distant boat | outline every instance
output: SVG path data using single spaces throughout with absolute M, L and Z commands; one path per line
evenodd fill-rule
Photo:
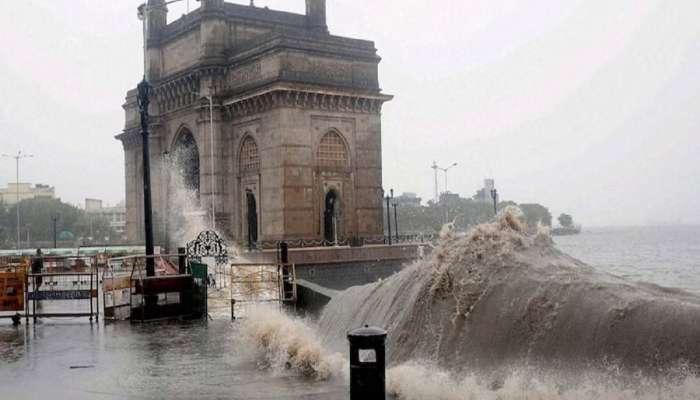
M 566 227 L 562 227 L 552 228 L 550 232 L 552 236 L 560 236 L 573 235 L 580 234 L 582 230 L 581 226 L 580 225 L 576 225 L 574 226 Z

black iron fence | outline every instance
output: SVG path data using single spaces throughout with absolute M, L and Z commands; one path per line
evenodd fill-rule
M 411 234 L 409 235 L 392 235 L 390 240 L 389 236 L 377 236 L 354 238 L 349 238 L 343 237 L 335 241 L 312 239 L 295 239 L 280 241 L 259 241 L 254 243 L 254 249 L 261 250 L 271 250 L 278 249 L 281 242 L 287 243 L 289 248 L 302 248 L 325 247 L 342 246 L 359 247 L 375 245 L 404 244 L 422 244 L 434 242 L 437 238 L 437 234 Z

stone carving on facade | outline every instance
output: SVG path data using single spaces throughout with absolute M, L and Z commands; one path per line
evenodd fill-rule
M 235 118 L 265 112 L 278 107 L 289 107 L 338 112 L 377 114 L 381 113 L 381 108 L 386 99 L 339 94 L 330 94 L 307 91 L 282 89 L 237 101 L 227 105 L 230 117 Z
M 229 71 L 226 81 L 227 88 L 235 88 L 247 85 L 262 78 L 262 67 L 260 62 L 255 62 L 255 63 L 236 68 Z

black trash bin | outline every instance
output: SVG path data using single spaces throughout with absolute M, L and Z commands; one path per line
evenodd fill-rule
M 350 351 L 350 400 L 371 399 L 385 400 L 385 343 L 387 335 L 386 331 L 380 328 L 366 326 L 355 330 L 348 333 Z

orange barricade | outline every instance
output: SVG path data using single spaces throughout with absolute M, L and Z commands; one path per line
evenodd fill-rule
M 22 268 L 18 268 L 16 271 L 10 272 L 0 272 L 0 312 L 5 311 L 20 311 L 24 310 L 24 295 L 26 279 L 26 270 Z

